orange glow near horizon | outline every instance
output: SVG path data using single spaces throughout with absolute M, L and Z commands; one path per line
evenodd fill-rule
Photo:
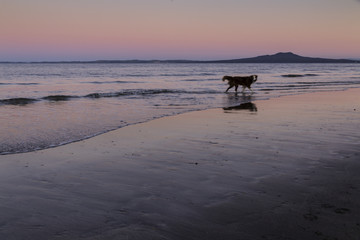
M 291 51 L 301 55 L 338 58 L 360 58 L 360 50 L 358 46 L 360 39 L 360 31 L 355 23 L 360 22 L 360 2 L 353 0 L 345 0 L 340 3 L 336 0 L 320 0 L 315 3 L 309 0 L 298 3 L 290 3 L 284 0 L 276 0 L 270 3 L 264 0 L 246 0 L 239 2 L 231 0 L 217 1 L 213 0 L 203 1 L 178 0 L 158 1 L 151 4 L 144 0 L 131 1 L 127 0 L 116 2 L 109 0 L 99 1 L 87 0 L 52 2 L 41 0 L 28 1 L 22 0 L 5 1 L 0 4 L 0 61 L 13 60 L 60 60 L 123 59 L 137 58 L 144 59 L 219 59 L 248 57 L 265 54 L 271 54 L 281 51 Z

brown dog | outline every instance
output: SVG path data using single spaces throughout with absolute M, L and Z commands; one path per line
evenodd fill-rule
M 229 89 L 235 86 L 235 91 L 237 92 L 238 87 L 240 84 L 243 88 L 242 92 L 244 92 L 244 91 L 246 87 L 250 89 L 253 93 L 253 91 L 251 88 L 251 84 L 252 84 L 257 81 L 257 75 L 253 75 L 249 76 L 224 76 L 222 80 L 224 81 L 227 80 L 229 85 L 229 86 L 226 91 L 227 93 Z

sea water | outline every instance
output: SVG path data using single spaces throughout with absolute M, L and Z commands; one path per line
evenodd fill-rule
M 212 108 L 236 106 L 246 102 L 308 92 L 341 90 L 360 87 L 360 64 L 213 64 L 203 63 L 197 64 L 159 63 L 133 64 L 117 63 L 1 63 L 0 68 L 0 154 L 25 152 L 52 147 L 84 139 L 129 125 L 190 111 Z M 248 90 L 235 94 L 233 88 L 226 93 L 227 84 L 221 80 L 224 75 L 251 75 L 258 74 L 258 80 L 253 86 L 253 94 Z

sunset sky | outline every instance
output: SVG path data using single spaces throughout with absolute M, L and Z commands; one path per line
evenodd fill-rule
M 360 58 L 360 0 L 158 0 L 0 0 L 0 61 L 36 61 L 122 59 L 197 59 L 201 60 L 242 58 L 290 51 L 303 56 L 338 58 Z

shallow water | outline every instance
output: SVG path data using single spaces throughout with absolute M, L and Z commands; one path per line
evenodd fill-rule
M 152 119 L 184 112 L 210 108 L 235 106 L 245 102 L 307 92 L 337 90 L 360 87 L 360 64 L 199 64 L 119 64 L 101 63 L 52 64 L 35 63 L 19 64 L 0 64 L 0 154 L 24 152 L 51 147 L 83 139 L 131 124 L 147 121 Z M 259 76 L 258 81 L 253 85 L 254 93 L 248 92 L 235 94 L 233 88 L 225 95 L 224 90 L 228 87 L 221 81 L 222 75 L 248 75 L 255 74 Z

